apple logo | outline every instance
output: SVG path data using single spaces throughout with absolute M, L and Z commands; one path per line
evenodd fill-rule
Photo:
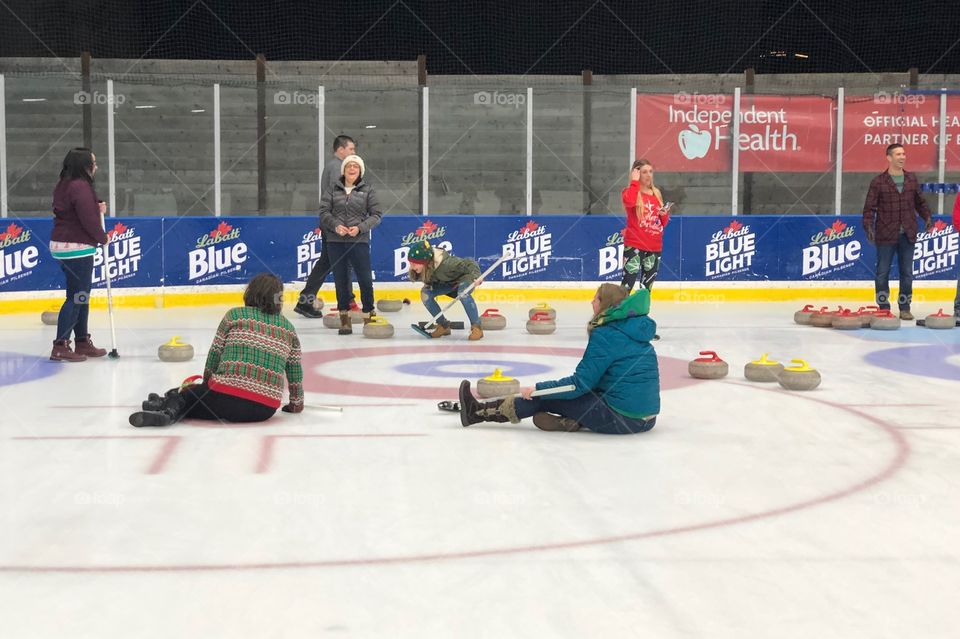
M 680 132 L 678 136 L 678 143 L 681 151 L 687 159 L 697 159 L 705 157 L 709 149 L 711 141 L 711 134 L 707 131 L 700 131 L 697 126 L 693 124 L 689 124 L 687 129 Z

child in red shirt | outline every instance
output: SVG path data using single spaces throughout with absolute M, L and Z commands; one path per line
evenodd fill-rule
M 621 286 L 631 291 L 639 276 L 641 287 L 651 290 L 660 264 L 663 241 L 663 231 L 669 220 L 668 207 L 664 207 L 663 197 L 659 189 L 654 185 L 652 164 L 647 159 L 638 159 L 632 166 L 629 186 L 622 191 L 622 200 L 627 216 L 627 225 L 624 238 L 623 275 Z

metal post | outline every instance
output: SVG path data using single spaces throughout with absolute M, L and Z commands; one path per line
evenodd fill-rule
M 220 91 L 220 83 L 215 83 L 213 88 L 214 112 L 214 190 L 215 200 L 214 213 L 216 217 L 221 217 L 222 213 L 222 195 L 221 172 L 221 114 Z
M 84 147 L 92 149 L 93 144 L 92 139 L 92 97 L 93 93 L 91 83 L 91 54 L 88 52 L 82 52 L 80 57 L 81 67 L 81 89 L 88 99 L 81 104 L 83 135 L 83 143 Z
M 108 207 L 108 212 L 111 218 L 116 216 L 116 172 L 115 168 L 116 164 L 115 126 L 114 122 L 115 114 L 115 106 L 114 83 L 112 79 L 107 79 L 107 111 L 108 155 L 108 182 L 109 186 Z
M 526 130 L 526 216 L 532 215 L 532 190 L 533 168 L 533 88 L 527 87 L 527 107 Z
M 325 164 L 325 92 L 323 86 L 318 86 L 318 138 L 317 142 L 318 146 L 318 197 L 322 198 L 323 192 L 322 177 Z
M 422 142 L 421 153 L 422 157 L 421 194 L 421 215 L 427 216 L 429 211 L 428 198 L 429 174 L 429 88 L 425 86 L 421 87 L 422 95 L 422 111 L 421 132 Z
M 265 70 L 265 57 L 261 54 L 257 54 L 256 59 L 257 120 L 256 124 L 257 136 L 257 155 L 258 177 L 257 185 L 258 203 L 258 214 L 262 216 L 267 214 L 267 171 L 266 164 L 267 160 L 266 131 Z
M 592 70 L 582 70 L 582 123 L 582 173 L 583 193 L 583 212 L 586 216 L 592 213 L 593 200 L 591 166 L 592 138 Z
M 629 165 L 631 168 L 636 158 L 637 116 L 637 88 L 633 87 L 630 92 L 630 116 L 629 129 L 630 133 L 629 138 Z
M 732 153 L 732 178 L 731 199 L 732 215 L 737 217 L 738 211 L 739 181 L 739 142 L 740 120 L 740 105 L 741 89 L 735 87 L 733 111 L 731 141 Z
M 6 131 L 5 96 L 5 79 L 3 74 L 0 74 L 0 218 L 8 218 L 7 168 Z
M 835 215 L 841 215 L 842 205 L 842 176 L 844 123 L 845 89 L 840 86 L 837 91 L 836 149 L 835 176 Z
M 938 182 L 942 184 L 945 182 L 946 160 L 946 140 L 947 102 L 947 98 L 946 89 L 942 87 L 940 98 L 940 112 L 939 143 L 938 147 L 939 153 L 939 163 Z M 944 215 L 944 194 L 942 190 L 938 193 L 938 215 Z

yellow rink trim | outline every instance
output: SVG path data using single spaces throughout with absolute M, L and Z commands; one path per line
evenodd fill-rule
M 653 301 L 693 304 L 714 304 L 728 302 L 798 302 L 814 304 L 822 302 L 848 302 L 854 305 L 871 304 L 875 294 L 872 287 L 852 288 L 825 287 L 821 288 L 768 287 L 746 288 L 684 288 L 663 286 L 653 290 Z M 153 293 L 124 295 L 116 292 L 113 297 L 114 308 L 161 308 L 215 305 L 229 306 L 242 304 L 242 292 L 159 292 Z M 533 288 L 501 289 L 479 289 L 475 295 L 477 302 L 486 306 L 514 303 L 538 303 L 554 301 L 590 301 L 596 291 L 592 288 L 574 289 Z M 26 299 L 0 300 L 0 314 L 21 313 L 34 313 L 59 309 L 63 299 Z M 914 289 L 914 304 L 941 303 L 952 305 L 957 289 L 952 286 Z M 377 292 L 377 299 L 407 299 L 419 305 L 419 289 L 388 289 Z M 91 309 L 106 309 L 106 297 L 98 290 L 91 299 Z M 335 306 L 335 296 L 332 290 L 320 294 L 325 303 L 325 308 Z M 286 291 L 284 297 L 288 306 L 296 303 L 298 291 Z

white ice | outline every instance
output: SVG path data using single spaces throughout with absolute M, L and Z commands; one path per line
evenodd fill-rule
M 200 370 L 222 308 L 116 309 L 119 359 L 60 365 L 46 361 L 54 331 L 32 314 L 0 317 L 0 508 L 0 636 L 8 638 L 81 637 L 610 637 L 945 638 L 958 636 L 960 589 L 960 425 L 956 420 L 960 374 L 960 332 L 906 327 L 895 333 L 845 332 L 794 325 L 795 304 L 655 304 L 663 363 L 662 411 L 654 431 L 629 437 L 539 432 L 532 424 L 460 426 L 458 417 L 395 387 L 373 396 L 308 391 L 308 404 L 344 406 L 342 414 L 314 408 L 249 427 L 186 422 L 164 429 L 134 430 L 126 417 L 150 391 L 161 392 Z M 316 321 L 291 315 L 307 352 L 346 349 L 342 359 L 307 368 L 306 375 L 401 387 L 446 388 L 454 399 L 458 377 L 420 376 L 395 368 L 420 362 L 466 360 L 439 370 L 489 375 L 489 360 L 540 365 L 544 373 L 520 378 L 523 383 L 570 374 L 578 359 L 566 353 L 474 352 L 472 346 L 584 348 L 588 303 L 558 302 L 558 333 L 534 337 L 523 330 L 528 304 L 501 304 L 510 324 L 473 345 L 462 330 L 438 342 L 418 337 L 407 325 L 428 315 L 416 306 L 388 316 L 398 333 L 391 341 L 339 336 Z M 745 381 L 742 366 L 765 352 L 778 361 L 801 357 L 823 373 L 822 387 L 802 394 Z M 724 380 L 689 383 L 684 364 L 708 348 L 731 363 Z M 169 365 L 156 360 L 157 346 L 176 334 L 196 346 L 194 361 Z M 91 329 L 98 345 L 110 348 L 105 312 L 94 311 Z M 419 351 L 360 358 L 365 348 L 416 347 Z M 916 369 L 909 372 L 879 366 L 879 360 Z

